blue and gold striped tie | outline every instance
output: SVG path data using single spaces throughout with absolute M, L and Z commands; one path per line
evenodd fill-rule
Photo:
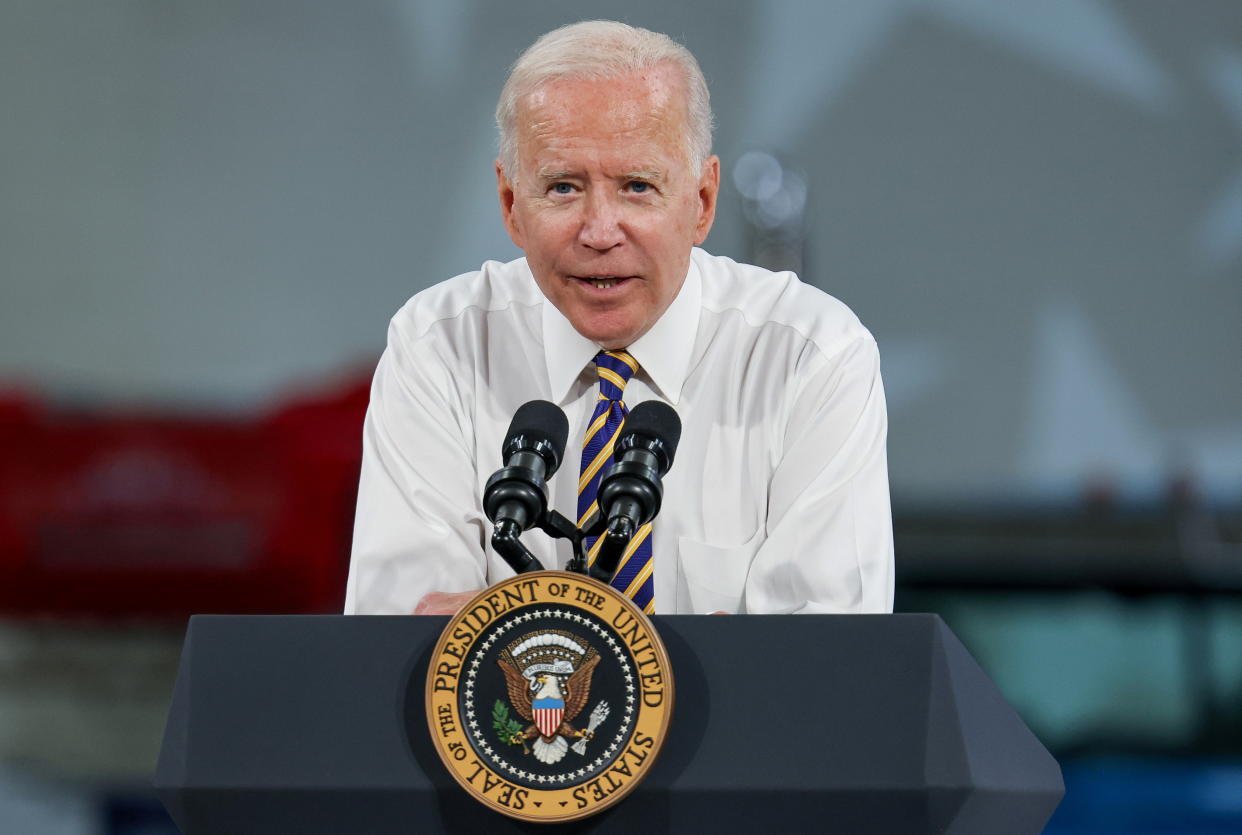
M 597 494 L 604 471 L 611 465 L 615 443 L 628 411 L 622 400 L 625 385 L 638 368 L 638 363 L 626 351 L 601 351 L 595 358 L 599 382 L 598 401 L 585 435 L 578 494 L 578 526 L 585 527 L 598 514 Z M 654 588 L 653 565 L 650 539 L 652 524 L 648 522 L 639 528 L 624 551 L 611 585 L 633 600 L 647 614 L 654 613 Z M 602 537 L 586 539 L 589 563 L 593 563 L 598 553 Z

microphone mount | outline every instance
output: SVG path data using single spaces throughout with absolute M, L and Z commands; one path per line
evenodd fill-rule
M 557 526 L 550 518 L 547 494 L 547 480 L 557 471 L 565 448 L 568 428 L 564 413 L 553 403 L 536 400 L 524 404 L 515 413 L 502 448 L 503 467 L 491 476 L 484 487 L 483 508 L 486 516 L 494 525 L 491 540 L 494 548 L 516 573 L 542 570 L 543 566 L 520 541 L 520 533 L 534 526 Z
M 671 467 L 682 427 L 674 409 L 656 401 L 640 404 L 631 413 L 616 444 L 614 462 L 603 477 L 598 492 L 599 513 L 585 530 L 548 506 L 547 481 L 560 465 L 567 429 L 564 416 L 556 406 L 545 401 L 532 401 L 518 410 L 502 451 L 506 466 L 489 477 L 484 490 L 484 512 L 494 524 L 491 544 L 516 573 L 543 570 L 542 564 L 521 542 L 520 535 L 534 526 L 553 539 L 568 539 L 573 553 L 564 570 L 584 574 L 606 583 L 610 582 L 622 555 L 638 529 L 656 516 L 662 504 L 663 488 L 661 478 Z M 584 546 L 586 537 L 602 537 L 594 564 L 588 567 Z

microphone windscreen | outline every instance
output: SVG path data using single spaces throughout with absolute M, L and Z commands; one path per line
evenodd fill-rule
M 513 439 L 519 436 L 523 436 L 530 441 L 545 441 L 553 447 L 558 463 L 563 456 L 568 436 L 568 421 L 563 411 L 553 403 L 542 400 L 535 400 L 523 404 L 515 413 L 508 430 L 502 451 L 502 456 L 506 454 L 503 450 L 508 450 Z
M 663 443 L 671 466 L 681 434 L 681 421 L 673 408 L 662 402 L 653 400 L 644 402 L 634 407 L 629 413 L 625 421 L 622 432 L 622 436 L 635 435 L 657 440 Z

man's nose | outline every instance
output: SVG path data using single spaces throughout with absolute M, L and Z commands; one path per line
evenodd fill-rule
M 593 189 L 589 191 L 583 203 L 583 214 L 578 239 L 580 244 L 599 251 L 605 251 L 622 243 L 625 237 L 622 225 L 621 208 L 605 194 Z

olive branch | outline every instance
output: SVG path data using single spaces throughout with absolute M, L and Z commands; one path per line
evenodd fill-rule
M 492 719 L 493 726 L 504 742 L 512 745 L 521 744 L 526 748 L 522 740 L 522 725 L 511 717 L 508 708 L 498 699 L 493 706 Z

